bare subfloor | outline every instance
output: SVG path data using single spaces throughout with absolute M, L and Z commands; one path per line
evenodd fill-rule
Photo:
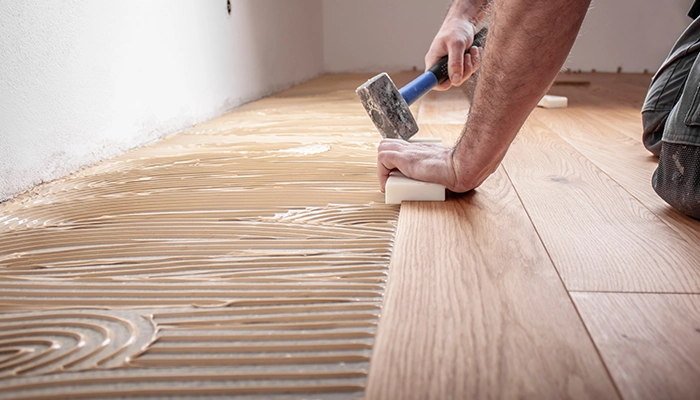
M 655 195 L 649 183 L 656 162 L 641 145 L 639 109 L 651 76 L 619 74 L 563 74 L 550 93 L 569 96 L 569 109 L 535 110 L 498 171 L 473 193 L 449 196 L 445 203 L 406 203 L 399 208 L 385 205 L 375 179 L 376 142 L 380 139 L 353 92 L 369 75 L 327 75 L 251 104 L 188 131 L 106 161 L 0 205 L 0 398 L 186 397 L 303 398 L 485 398 L 489 397 L 700 398 L 700 223 L 674 211 Z M 446 93 L 431 93 L 413 108 L 424 136 L 440 136 L 448 144 L 458 137 L 469 105 L 466 94 L 457 88 Z M 394 75 L 399 85 L 411 76 Z

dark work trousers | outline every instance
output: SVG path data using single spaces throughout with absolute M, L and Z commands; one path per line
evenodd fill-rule
M 652 178 L 652 185 L 657 194 L 668 203 L 685 214 L 700 220 L 700 60 L 697 56 L 700 51 L 700 18 L 696 18 L 679 38 L 668 56 L 652 80 L 642 111 L 644 146 L 660 159 Z

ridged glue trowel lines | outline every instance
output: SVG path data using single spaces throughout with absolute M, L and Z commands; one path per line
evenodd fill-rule
M 265 145 L 248 143 L 231 147 L 232 154 L 225 157 L 202 154 L 195 160 L 188 158 L 182 162 L 178 157 L 154 157 L 151 165 L 140 159 L 132 162 L 138 165 L 128 167 L 113 161 L 116 170 L 59 182 L 51 189 L 22 208 L 0 215 L 0 226 L 16 228 L 37 225 L 56 225 L 136 214 L 206 212 L 229 210 L 234 211 L 255 211 L 252 215 L 259 216 L 272 215 L 283 210 L 313 206 L 324 206 L 330 203 L 356 205 L 382 201 L 382 196 L 377 189 L 374 157 L 376 150 L 362 146 L 335 146 L 319 153 L 308 154 L 309 147 L 275 143 L 266 151 L 258 150 Z
M 186 132 L 129 152 L 52 183 L 0 206 L 0 398 L 75 398 L 160 396 L 245 395 L 262 398 L 296 398 L 311 395 L 327 398 L 356 398 L 362 396 L 383 295 L 399 207 L 385 205 L 376 181 L 376 133 L 356 102 L 353 90 L 360 82 L 341 82 L 347 88 L 306 95 L 306 88 L 257 102 Z
M 106 220 L 104 224 L 96 223 L 90 228 L 47 227 L 35 230 L 21 229 L 0 242 L 0 277 L 28 280 L 57 279 L 103 280 L 116 278 L 132 280 L 185 279 L 231 279 L 259 277 L 263 279 L 308 280 L 306 273 L 314 271 L 315 280 L 324 279 L 320 274 L 331 273 L 326 279 L 338 279 L 338 275 L 366 272 L 368 268 L 383 266 L 388 262 L 392 237 L 391 222 L 386 222 L 396 210 L 383 206 L 364 206 L 367 222 L 358 224 L 363 214 L 360 208 L 351 206 L 347 213 L 342 206 L 332 206 L 284 213 L 255 220 L 249 217 L 230 220 L 210 221 L 183 221 L 178 218 L 170 227 L 163 219 L 156 219 L 151 225 L 146 221 L 123 221 Z
M 0 315 L 0 349 L 10 356 L 0 359 L 0 379 L 17 376 L 30 375 L 30 376 L 65 371 L 77 371 L 110 368 L 123 365 L 131 356 L 138 353 L 152 341 L 155 329 L 152 323 L 138 314 L 125 311 L 110 313 L 94 311 L 76 311 L 17 313 Z

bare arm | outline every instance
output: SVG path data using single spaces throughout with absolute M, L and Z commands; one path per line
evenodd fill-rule
M 453 149 L 432 145 L 415 145 L 397 140 L 385 140 L 380 143 L 378 158 L 378 174 L 382 191 L 391 169 L 398 169 L 406 175 L 418 180 L 441 183 L 454 192 L 465 192 L 478 186 L 498 167 L 513 139 L 529 114 L 550 86 L 564 62 L 574 42 L 591 0 L 495 0 L 483 66 L 468 119 L 460 139 Z
M 589 0 L 497 0 L 492 22 L 488 44 L 490 48 L 484 60 L 484 68 L 477 85 L 474 102 L 470 112 L 469 121 L 453 153 L 456 191 L 467 191 L 479 185 L 497 168 L 513 139 L 532 110 L 550 86 L 564 62 L 574 42 L 590 2 Z

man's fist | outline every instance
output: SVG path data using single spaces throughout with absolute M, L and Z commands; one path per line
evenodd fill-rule
M 459 86 L 471 76 L 480 67 L 482 49 L 474 47 L 470 48 L 473 42 L 476 28 L 472 23 L 465 19 L 447 17 L 443 23 L 439 31 L 433 41 L 428 52 L 425 57 L 426 70 L 433 66 L 442 57 L 447 54 L 448 56 L 448 66 L 449 80 L 444 82 L 436 87 L 437 90 L 446 90 L 453 86 Z M 468 48 L 469 52 L 465 53 Z

